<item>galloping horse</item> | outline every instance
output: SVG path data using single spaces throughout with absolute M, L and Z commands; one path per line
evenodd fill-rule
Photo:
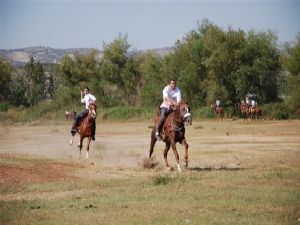
M 184 163 L 186 168 L 188 165 L 188 145 L 185 138 L 185 131 L 184 122 L 187 122 L 190 126 L 192 123 L 192 117 L 189 111 L 189 107 L 186 102 L 182 101 L 166 118 L 163 128 L 163 141 L 166 145 L 164 151 L 164 157 L 165 163 L 167 168 L 170 168 L 167 159 L 167 155 L 171 145 L 177 162 L 177 167 L 179 172 L 181 172 L 179 161 L 179 156 L 176 147 L 176 143 L 179 142 L 185 146 L 185 150 Z M 153 152 L 154 147 L 157 140 L 155 135 L 156 131 L 156 125 L 160 118 L 159 111 L 155 120 L 155 123 L 151 135 L 151 141 L 149 155 L 149 160 Z
M 224 115 L 224 110 L 222 106 L 216 106 L 216 104 L 214 103 L 212 104 L 211 105 L 211 109 L 213 110 L 214 114 L 218 116 L 221 121 L 223 121 Z
M 80 136 L 80 140 L 78 144 L 79 150 L 79 152 L 78 159 L 79 157 L 80 159 L 82 146 L 83 140 L 86 136 L 88 140 L 86 150 L 87 151 L 86 156 L 87 160 L 89 157 L 89 146 L 91 141 L 92 135 L 92 129 L 91 127 L 96 117 L 96 110 L 97 108 L 95 104 L 93 103 L 92 102 L 89 106 L 89 111 L 87 116 L 81 120 L 79 127 L 79 130 L 76 132 L 78 132 Z M 73 134 L 71 141 L 70 140 L 70 145 L 74 144 L 73 143 L 74 136 Z

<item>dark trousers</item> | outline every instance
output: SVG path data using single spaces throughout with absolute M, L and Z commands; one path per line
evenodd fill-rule
M 79 126 L 80 120 L 88 115 L 89 110 L 87 109 L 84 110 L 76 116 L 75 121 L 75 125 L 78 126 Z
M 160 133 L 166 117 L 169 112 L 169 110 L 167 108 L 163 107 L 159 110 L 161 111 L 160 118 L 159 122 L 158 123 L 156 128 L 157 132 L 158 132 Z

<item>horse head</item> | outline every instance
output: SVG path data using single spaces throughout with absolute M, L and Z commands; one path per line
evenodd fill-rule
M 89 116 L 94 119 L 95 119 L 97 114 L 96 113 L 97 106 L 93 103 L 92 103 L 90 104 L 89 105 Z
M 188 125 L 192 125 L 192 116 L 190 112 L 190 107 L 187 102 L 183 101 L 178 105 L 178 106 L 180 114 L 180 118 L 182 122 L 186 122 Z

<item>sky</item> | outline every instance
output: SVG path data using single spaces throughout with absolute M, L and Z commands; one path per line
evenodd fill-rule
M 296 41 L 297 33 L 300 33 L 300 1 L 294 0 L 273 0 L 263 1 L 253 0 L 249 1 L 243 0 L 228 1 L 224 0 L 199 1 L 173 0 L 167 0 L 161 1 L 155 0 L 125 1 L 127 0 L 111 1 L 55 0 L 0 0 L 0 49 L 12 49 L 36 46 L 42 46 L 54 48 L 90 48 L 103 49 L 103 44 L 109 44 L 119 35 L 129 35 L 127 40 L 132 49 L 141 50 L 174 46 L 177 39 L 181 40 L 189 31 L 197 29 L 198 23 L 206 19 L 225 30 L 230 27 L 236 30 L 241 29 L 247 32 L 253 29 L 258 32 L 271 30 L 277 34 L 279 44 Z

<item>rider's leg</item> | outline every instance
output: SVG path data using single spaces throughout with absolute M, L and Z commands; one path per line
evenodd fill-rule
M 76 135 L 75 134 L 77 131 L 80 124 L 81 119 L 85 117 L 88 113 L 88 110 L 84 110 L 75 117 L 73 125 L 71 131 L 72 135 Z
M 160 120 L 159 121 L 156 128 L 156 138 L 157 140 L 161 140 L 160 135 L 159 135 L 163 126 L 164 122 L 167 112 L 167 108 L 162 107 L 161 110 Z

